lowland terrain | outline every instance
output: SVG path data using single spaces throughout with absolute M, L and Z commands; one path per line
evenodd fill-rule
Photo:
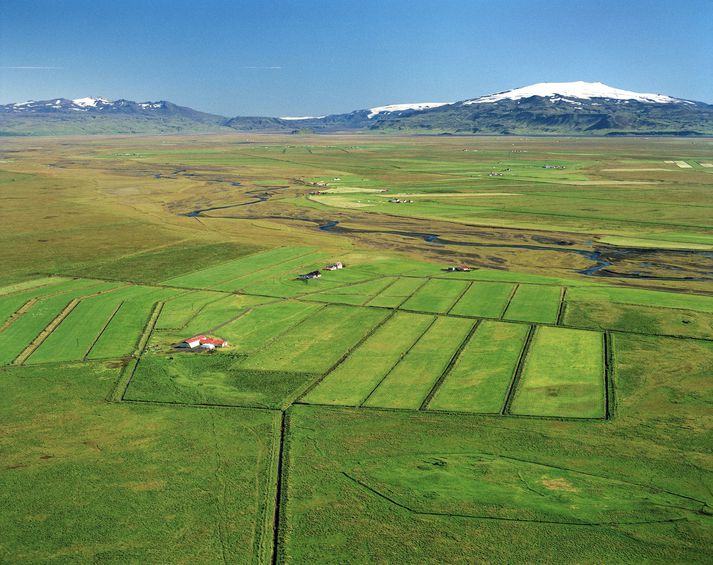
M 0 264 L 0 505 L 0 562 L 103 562 L 211 563 L 710 562 L 713 520 L 713 139 L 631 139 L 227 134 L 186 136 L 5 139 L 0 150 Z M 174 347 L 198 334 L 227 340 L 229 346 L 210 351 Z M 319 279 L 297 279 L 319 269 Z M 323 270 L 339 260 L 345 269 Z

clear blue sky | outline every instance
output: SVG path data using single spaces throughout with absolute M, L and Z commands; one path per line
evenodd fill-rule
M 537 82 L 588 80 L 637 91 L 656 92 L 713 103 L 713 0 L 660 1 L 656 0 L 282 0 L 185 1 L 181 0 L 0 0 L 0 103 L 57 97 L 101 96 L 142 101 L 163 99 L 224 115 L 318 115 L 399 102 L 454 101 Z

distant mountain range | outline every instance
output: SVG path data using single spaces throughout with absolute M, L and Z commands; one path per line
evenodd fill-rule
M 339 114 L 314 117 L 225 117 L 201 112 L 164 101 L 154 102 L 111 101 L 103 98 L 58 99 L 0 105 L 0 135 L 30 135 L 80 133 L 161 133 L 209 131 L 318 132 L 361 131 L 448 134 L 653 135 L 713 135 L 713 105 L 659 94 L 640 93 L 614 88 L 603 84 L 581 82 L 541 83 L 453 103 L 439 102 L 388 105 Z

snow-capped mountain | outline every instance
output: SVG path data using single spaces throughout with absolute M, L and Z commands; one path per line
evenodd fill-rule
M 0 135 L 71 133 L 153 133 L 191 131 L 214 131 L 229 128 L 240 131 L 309 131 L 322 132 L 368 130 L 400 132 L 481 134 L 623 135 L 678 135 L 713 134 L 713 105 L 657 94 L 636 92 L 612 87 L 599 82 L 575 82 L 540 83 L 451 103 L 435 102 L 391 104 L 324 116 L 249 117 L 241 116 L 229 119 L 162 101 L 135 102 L 122 99 L 114 101 L 100 97 L 92 97 L 22 102 L 0 106 Z
M 477 98 L 462 102 L 467 105 L 473 104 L 492 103 L 504 100 L 519 100 L 532 97 L 538 97 L 549 98 L 551 102 L 560 101 L 574 103 L 578 100 L 588 100 L 600 98 L 611 100 L 633 101 L 663 104 L 688 103 L 692 102 L 660 94 L 642 93 L 615 88 L 599 82 L 591 82 L 578 81 L 570 82 L 539 83 Z
M 166 101 L 151 101 L 139 102 L 123 99 L 113 101 L 102 97 L 82 97 L 73 99 L 57 98 L 47 100 L 22 102 L 0 105 L 0 135 L 111 133 L 170 133 L 184 131 L 213 131 L 222 129 L 226 118 L 201 112 Z

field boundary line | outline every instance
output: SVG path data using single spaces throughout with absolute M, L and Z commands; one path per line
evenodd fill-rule
M 430 390 L 422 402 L 418 410 L 422 411 L 427 409 L 428 405 L 432 400 L 440 388 L 442 384 L 455 366 L 467 344 L 468 344 L 478 328 L 481 324 L 481 320 L 476 320 L 465 337 L 458 346 L 447 365 Z
M 286 441 L 289 423 L 289 416 L 285 411 L 281 411 L 281 417 L 280 434 L 278 450 L 276 490 L 273 525 L 273 546 L 271 560 L 271 564 L 276 565 L 280 560 L 280 555 L 282 531 L 281 517 L 283 505 L 287 503 L 287 466 L 283 461 L 287 458 L 286 453 L 289 448 Z
M 459 294 L 455 300 L 446 311 L 445 313 L 447 316 L 460 301 L 468 290 L 472 287 L 473 283 L 473 281 L 463 281 L 467 283 L 463 291 Z
M 564 286 L 561 291 L 560 297 L 560 301 L 557 315 L 555 325 L 561 326 L 565 311 L 566 307 L 566 298 L 568 287 Z
M 259 565 L 270 562 L 274 551 L 274 525 L 277 496 L 278 469 L 281 457 L 280 448 L 284 412 L 280 412 L 279 418 L 273 416 L 271 424 L 271 440 L 269 444 L 269 451 L 266 468 L 269 475 L 264 483 L 265 490 L 261 507 L 260 518 L 255 528 L 255 537 L 253 545 L 253 557 L 252 561 L 254 565 Z
M 133 355 L 133 361 L 126 365 L 120 373 L 114 387 L 110 392 L 108 398 L 109 402 L 121 402 L 134 376 L 142 355 L 145 351 L 152 333 L 164 304 L 164 301 L 157 301 L 154 306 L 151 314 L 139 339 Z
M 213 303 L 229 298 L 232 294 L 228 293 L 224 296 L 220 296 L 201 305 L 194 315 L 189 318 L 184 324 L 179 327 L 167 328 L 162 328 L 162 330 L 173 331 L 183 331 L 197 316 L 201 314 L 203 310 Z M 190 290 L 187 292 L 195 292 Z M 164 302 L 170 302 L 168 300 Z
M 376 324 L 355 344 L 346 351 L 330 368 L 314 381 L 310 383 L 304 391 L 296 395 L 289 404 L 296 403 L 311 392 L 330 374 L 334 371 L 342 364 L 375 333 L 391 319 L 395 316 L 397 310 L 391 310 L 383 319 Z
M 35 297 L 30 299 L 20 306 L 16 311 L 12 313 L 0 327 L 0 334 L 14 324 L 14 322 L 18 319 L 32 307 L 35 303 L 39 301 L 40 297 Z
M 94 339 L 82 357 L 82 361 L 86 361 L 91 351 L 104 333 L 113 319 L 124 304 L 126 300 L 121 300 L 114 310 L 110 315 L 103 326 Z
M 515 283 L 506 303 L 498 319 L 503 321 L 505 316 L 510 306 L 513 299 L 520 287 L 520 283 Z M 550 286 L 552 285 L 547 285 Z
M 294 256 L 279 262 L 257 269 L 253 270 L 248 273 L 235 277 L 231 277 L 224 280 L 217 281 L 213 284 L 227 284 L 244 278 L 274 268 L 279 267 L 291 261 L 295 261 L 306 258 L 313 255 L 315 258 L 322 253 L 317 247 L 311 251 L 300 255 Z M 240 287 L 236 289 L 241 291 L 246 287 Z
M 420 341 L 436 322 L 438 318 L 436 314 L 431 314 L 433 319 L 431 321 L 421 333 L 405 351 L 401 353 L 396 361 L 366 396 L 357 405 L 360 409 L 368 400 L 387 378 L 396 368 L 408 354 Z M 413 409 L 409 409 L 409 411 L 414 411 Z
M 605 331 L 603 334 L 604 379 L 605 411 L 605 419 L 609 420 L 613 418 L 616 410 L 616 402 L 613 378 L 614 374 L 614 358 L 613 339 L 609 332 Z
M 520 352 L 519 358 L 511 379 L 505 398 L 501 411 L 501 415 L 511 415 L 511 408 L 516 392 L 516 390 L 519 385 L 521 377 L 532 340 L 533 340 L 536 329 L 536 325 L 531 325 Z
M 33 340 L 12 362 L 13 365 L 22 365 L 42 344 L 66 318 L 80 302 L 80 298 L 74 298 L 69 303 Z

